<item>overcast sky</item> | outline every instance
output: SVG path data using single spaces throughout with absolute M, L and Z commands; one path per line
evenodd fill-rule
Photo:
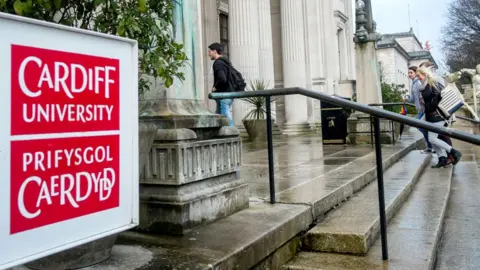
M 415 33 L 424 46 L 428 39 L 432 48 L 432 53 L 435 59 L 442 69 L 444 65 L 444 58 L 441 49 L 440 41 L 442 28 L 446 23 L 445 15 L 450 2 L 456 0 L 372 0 L 373 17 L 377 24 L 377 31 L 383 34 L 409 31 L 409 25 L 408 6 L 410 3 L 410 21 Z M 418 28 L 417 26 L 418 19 Z

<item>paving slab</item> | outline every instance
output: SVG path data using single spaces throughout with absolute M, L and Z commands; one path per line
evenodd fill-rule
M 438 251 L 436 269 L 480 269 L 480 246 L 479 242 L 480 238 L 480 218 L 479 214 L 480 204 L 480 177 L 476 157 L 472 155 L 472 161 L 467 161 L 470 159 L 464 159 L 455 167 L 452 182 L 452 192 L 444 223 L 443 237 Z
M 239 212 L 228 217 L 192 231 L 180 237 L 166 236 L 159 236 L 134 232 L 126 232 L 119 236 L 118 244 L 138 246 L 149 250 L 153 255 L 152 260 L 145 266 L 138 269 L 248 269 L 258 263 L 294 237 L 300 232 L 306 230 L 313 221 L 309 207 L 302 205 L 294 205 L 262 203 L 258 204 L 251 204 L 250 208 Z
M 435 259 L 435 255 L 442 229 L 442 223 L 446 210 L 449 198 L 453 167 L 442 169 L 433 169 L 428 166 L 413 190 L 411 195 L 393 219 L 387 228 L 387 233 L 389 252 L 389 261 L 382 261 L 381 243 L 379 236 L 369 251 L 366 256 L 359 256 L 343 254 L 312 252 L 301 252 L 291 261 L 282 268 L 285 270 L 307 270 L 322 269 L 326 270 L 341 269 L 410 269 L 414 270 L 421 269 L 432 269 Z M 454 267 L 456 269 L 466 269 L 468 268 Z M 431 166 L 436 162 L 432 161 Z
M 309 231 L 304 237 L 304 249 L 309 250 L 328 252 L 359 254 L 365 254 L 373 243 L 380 230 L 380 226 L 378 202 L 378 189 L 375 181 L 359 192 L 349 200 L 327 214 L 324 220 Z M 384 173 L 384 183 L 386 214 L 388 221 L 392 218 L 406 199 L 428 163 L 431 159 L 431 155 L 424 155 L 416 151 L 410 153 L 401 159 Z
M 375 153 L 371 153 L 340 166 L 336 169 L 312 179 L 303 182 L 298 185 L 283 191 L 278 192 L 277 200 L 283 203 L 304 204 L 312 206 L 312 210 L 315 216 L 319 216 L 323 214 L 352 195 L 357 191 L 365 186 L 376 178 L 376 158 Z M 416 136 L 405 140 L 395 145 L 382 146 L 382 153 L 383 167 L 385 171 L 401 158 L 421 144 L 422 142 L 420 137 Z

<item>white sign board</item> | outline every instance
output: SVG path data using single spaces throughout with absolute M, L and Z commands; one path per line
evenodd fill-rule
M 116 233 L 135 227 L 138 223 L 138 62 L 137 43 L 134 41 L 4 14 L 0 13 L 0 112 L 2 119 L 0 125 L 0 269 L 18 265 Z

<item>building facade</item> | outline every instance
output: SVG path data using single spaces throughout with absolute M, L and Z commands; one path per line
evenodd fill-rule
M 262 80 L 268 83 L 270 88 L 303 87 L 317 91 L 348 97 L 352 96 L 355 79 L 354 30 L 353 0 L 202 0 L 202 23 L 204 48 L 216 41 L 224 45 L 226 55 L 248 81 Z M 286 132 L 294 132 L 300 129 L 307 129 L 320 119 L 320 106 L 318 101 L 302 96 L 288 96 L 275 99 L 275 122 Z M 236 100 L 233 107 L 234 124 L 242 127 L 242 120 L 251 108 L 246 102 Z M 210 94 L 213 83 L 212 62 L 206 57 L 204 61 L 205 83 L 205 95 Z M 215 102 L 207 101 L 210 110 L 214 110 Z
M 431 53 L 423 48 L 422 44 L 413 32 L 413 28 L 409 32 L 389 34 L 384 34 L 377 44 L 377 58 L 382 67 L 383 71 L 384 80 L 389 83 L 393 83 L 399 85 L 404 85 L 406 90 L 411 88 L 411 82 L 408 76 L 408 70 L 409 66 L 417 66 L 426 61 L 430 61 L 436 65 L 436 63 Z

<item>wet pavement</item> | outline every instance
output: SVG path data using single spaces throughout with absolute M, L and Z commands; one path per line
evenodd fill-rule
M 274 142 L 276 192 L 279 203 L 273 204 L 268 203 L 269 192 L 268 179 L 268 161 L 266 145 L 254 145 L 244 142 L 243 163 L 240 176 L 249 184 L 250 194 L 250 207 L 220 220 L 192 230 L 181 236 L 165 236 L 129 231 L 121 234 L 117 240 L 117 244 L 110 259 L 99 265 L 94 269 L 124 270 L 119 265 L 124 260 L 137 260 L 124 258 L 124 251 L 134 248 L 141 255 L 131 269 L 149 270 L 154 269 L 249 269 L 262 262 L 269 266 L 263 269 L 277 269 L 291 259 L 298 246 L 292 239 L 309 229 L 317 218 L 349 197 L 374 179 L 376 171 L 375 163 L 375 154 L 371 146 L 340 146 L 336 145 L 322 146 L 321 137 L 305 137 L 286 137 Z M 395 145 L 386 145 L 382 146 L 384 169 L 389 168 L 418 145 L 421 136 L 418 132 L 404 135 L 402 140 Z M 286 247 L 291 247 L 291 252 L 281 253 L 274 253 Z M 138 266 L 137 262 L 142 262 L 142 266 Z
M 375 154 L 372 147 L 368 145 L 360 146 L 328 145 L 323 145 L 320 137 L 305 137 L 301 136 L 284 138 L 274 141 L 275 192 L 282 202 L 291 203 L 307 203 L 315 200 L 310 196 L 306 202 L 302 197 L 306 190 L 314 190 L 318 192 L 325 190 L 330 191 L 344 183 L 338 179 L 349 180 L 359 174 L 365 173 L 365 166 L 375 165 Z M 268 156 L 266 144 L 258 144 L 244 143 L 243 165 L 241 169 L 241 176 L 249 185 L 251 200 L 268 200 L 269 196 Z M 383 157 L 390 157 L 400 149 L 411 143 L 414 139 L 413 135 L 404 135 L 402 140 L 395 145 L 384 145 Z M 328 173 L 328 179 L 324 176 Z M 293 189 L 298 191 L 291 191 Z
M 480 217 L 479 213 L 480 209 L 480 176 L 479 172 L 480 168 L 480 147 L 473 147 L 467 143 L 453 142 L 464 154 L 462 161 L 455 167 L 452 183 L 452 190 L 444 224 L 443 237 L 437 257 L 436 269 L 480 269 Z
M 427 167 L 405 203 L 389 224 L 387 228 L 389 255 L 389 261 L 382 261 L 381 241 L 378 237 L 374 244 L 365 256 L 360 256 L 341 254 L 310 252 L 299 252 L 297 257 L 286 265 L 285 270 L 307 270 L 319 269 L 326 270 L 349 269 L 416 269 L 432 269 L 435 259 L 435 254 L 441 233 L 441 227 L 449 196 L 452 168 L 434 169 Z M 357 220 L 349 220 L 341 215 L 337 217 L 338 221 L 344 220 L 342 231 L 348 232 L 352 230 L 357 232 L 362 223 Z M 389 185 L 397 185 L 397 179 L 391 177 Z M 358 196 L 366 196 L 367 189 L 360 192 Z M 361 208 L 365 200 L 357 204 Z M 433 159 L 429 165 L 436 164 Z M 386 184 L 386 190 L 390 189 Z M 403 188 L 401 184 L 397 188 Z M 397 178 L 402 182 L 402 178 Z M 371 233 L 372 229 L 367 233 Z

